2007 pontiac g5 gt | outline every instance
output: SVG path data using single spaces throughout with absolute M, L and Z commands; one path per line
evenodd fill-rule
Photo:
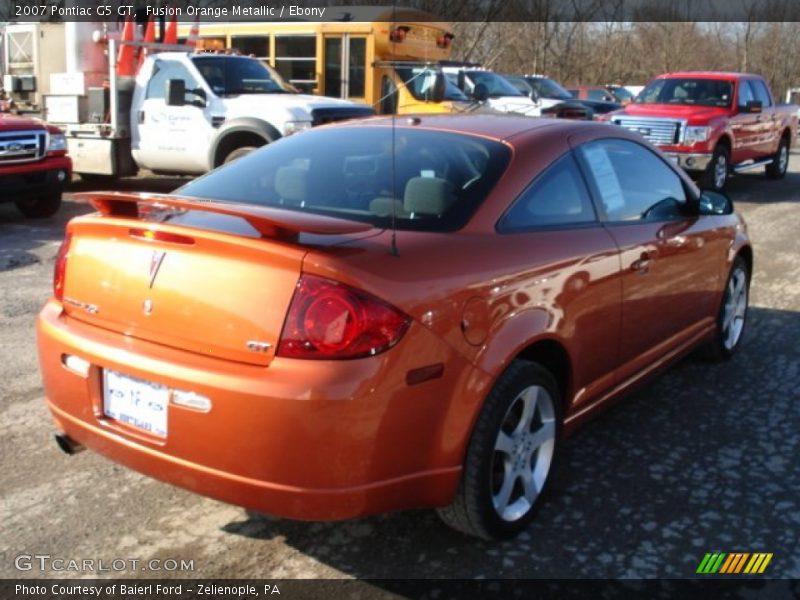
M 743 339 L 753 258 L 744 223 L 724 195 L 699 191 L 687 177 L 636 134 L 609 125 L 488 115 L 373 119 L 316 129 L 274 142 L 166 195 L 87 193 L 97 212 L 71 220 L 56 262 L 53 294 L 38 318 L 38 345 L 46 396 L 63 449 L 86 447 L 153 477 L 255 511 L 296 519 L 333 520 L 414 507 L 435 507 L 448 525 L 485 539 L 515 536 L 529 523 L 542 499 L 563 438 L 578 422 L 698 346 L 717 359 L 729 359 Z

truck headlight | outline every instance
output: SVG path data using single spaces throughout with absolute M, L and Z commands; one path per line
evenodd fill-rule
M 693 145 L 697 143 L 706 141 L 708 139 L 710 132 L 710 128 L 702 126 L 690 126 L 686 128 L 684 135 L 684 143 L 687 145 Z
M 47 147 L 48 152 L 67 151 L 67 143 L 65 135 L 61 134 L 50 134 L 48 148 Z
M 312 128 L 312 122 L 308 121 L 287 121 L 284 126 L 284 130 L 283 132 L 284 136 L 288 136 L 302 131 L 308 129 Z

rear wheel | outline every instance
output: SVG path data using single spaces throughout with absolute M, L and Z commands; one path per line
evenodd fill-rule
M 789 140 L 785 138 L 782 138 L 777 151 L 773 158 L 772 162 L 765 167 L 765 172 L 768 178 L 775 179 L 780 179 L 784 177 L 787 171 L 788 167 L 790 151 L 789 144 Z
M 728 148 L 723 145 L 718 145 L 715 149 L 710 163 L 706 171 L 701 179 L 701 186 L 707 189 L 718 191 L 723 191 L 727 184 L 730 166 L 729 161 L 730 160 Z
M 27 218 L 45 218 L 54 215 L 58 210 L 61 204 L 62 194 L 61 190 L 58 190 L 45 193 L 34 198 L 16 201 L 15 204 L 20 212 Z
M 487 539 L 499 539 L 513 537 L 523 530 L 533 518 L 546 490 L 560 438 L 561 406 L 559 390 L 551 373 L 536 363 L 515 361 L 498 380 L 491 392 L 479 416 L 467 450 L 462 479 L 453 504 L 437 510 L 445 524 L 465 533 Z
M 737 256 L 734 261 L 726 285 L 721 306 L 718 314 L 714 340 L 706 347 L 706 356 L 715 361 L 722 361 L 730 359 L 739 347 L 743 334 L 746 322 L 749 297 L 749 286 L 750 274 L 746 262 L 741 256 Z

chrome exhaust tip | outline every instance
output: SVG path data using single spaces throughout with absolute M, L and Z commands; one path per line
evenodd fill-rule
M 85 449 L 85 447 L 74 440 L 67 435 L 62 433 L 55 434 L 55 439 L 58 446 L 66 455 L 73 455 L 77 454 Z

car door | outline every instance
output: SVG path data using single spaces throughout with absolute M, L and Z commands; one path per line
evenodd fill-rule
M 712 321 L 714 296 L 719 284 L 719 260 L 725 250 L 721 238 L 710 231 L 698 216 L 689 195 L 691 191 L 672 166 L 652 149 L 632 140 L 608 138 L 582 144 L 578 149 L 582 164 L 593 188 L 604 225 L 615 240 L 620 250 L 622 290 L 622 315 L 619 381 L 623 381 L 697 335 Z
M 575 391 L 574 404 L 579 406 L 587 403 L 609 389 L 613 384 L 618 361 L 618 343 L 620 328 L 621 283 L 619 277 L 619 258 L 617 246 L 610 234 L 599 222 L 590 194 L 575 157 L 571 151 L 559 158 L 539 175 L 514 202 L 499 222 L 497 228 L 507 246 L 508 255 L 527 257 L 529 264 L 524 273 L 516 273 L 508 287 L 520 291 L 511 295 L 506 311 L 547 310 L 552 328 L 567 345 L 576 379 L 572 383 Z
M 760 123 L 760 114 L 743 111 L 747 103 L 757 99 L 749 79 L 740 79 L 738 83 L 736 107 L 736 113 L 731 119 L 731 126 L 734 137 L 734 146 L 731 158 L 732 162 L 736 163 L 755 158 L 759 152 L 757 151 Z
M 758 136 L 756 148 L 760 158 L 768 157 L 776 152 L 780 135 L 781 125 L 770 93 L 765 83 L 759 79 L 752 79 L 750 83 L 755 95 L 756 99 L 762 102 L 762 111 L 758 118 Z
M 135 120 L 133 141 L 136 160 L 142 166 L 155 170 L 197 173 L 207 170 L 207 158 L 212 130 L 210 118 L 206 115 L 207 107 L 202 105 L 194 95 L 187 93 L 187 103 L 182 106 L 167 106 L 165 94 L 167 80 L 183 79 L 187 90 L 196 89 L 200 84 L 184 65 L 177 61 L 156 59 L 151 78 L 147 83 L 144 99 L 138 108 Z

